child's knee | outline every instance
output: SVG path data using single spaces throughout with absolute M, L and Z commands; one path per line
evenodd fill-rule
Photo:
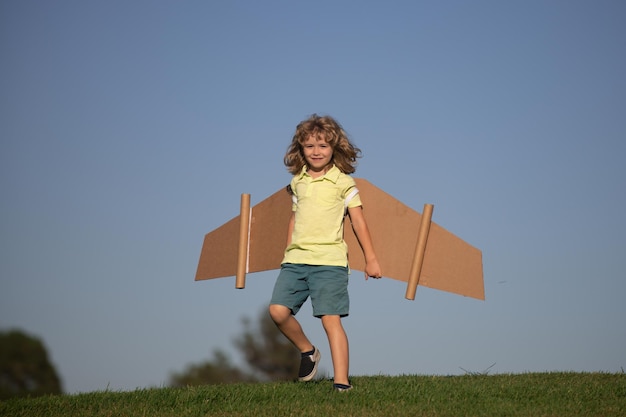
M 285 306 L 277 304 L 271 304 L 268 309 L 270 316 L 275 323 L 279 324 L 283 322 L 288 319 L 291 314 L 290 309 Z

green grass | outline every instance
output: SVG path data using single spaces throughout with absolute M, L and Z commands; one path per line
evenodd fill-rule
M 333 392 L 331 381 L 319 380 L 307 383 L 294 382 L 220 385 L 183 388 L 144 389 L 127 392 L 98 392 L 27 399 L 16 399 L 0 402 L 0 416 L 24 417 L 119 416 L 181 417 L 186 416 L 357 416 L 361 417 L 378 416 L 490 416 L 560 416 L 626 416 L 626 373 L 529 373 L 510 375 L 419 376 L 373 376 L 352 378 L 354 390 L 342 393 Z

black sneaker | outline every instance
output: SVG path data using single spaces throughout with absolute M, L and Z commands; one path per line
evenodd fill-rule
M 309 355 L 302 355 L 298 379 L 304 382 L 312 380 L 316 374 L 321 355 L 318 349 L 314 347 L 313 353 Z
M 334 383 L 336 384 L 333 384 L 333 387 L 336 392 L 344 392 L 352 390 L 352 385 L 338 384 Z

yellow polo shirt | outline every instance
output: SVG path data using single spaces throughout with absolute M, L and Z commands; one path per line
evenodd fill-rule
M 347 253 L 347 245 L 343 239 L 343 222 L 347 208 L 357 207 L 362 205 L 354 179 L 334 166 L 324 175 L 314 179 L 308 174 L 306 165 L 301 172 L 293 177 L 291 184 L 294 200 L 292 209 L 295 213 L 295 222 L 290 245 L 286 248 L 283 263 L 338 266 L 348 266 Z

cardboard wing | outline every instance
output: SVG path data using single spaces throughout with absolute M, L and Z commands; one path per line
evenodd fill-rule
M 378 259 L 385 277 L 407 282 L 406 298 L 414 299 L 417 285 L 484 300 L 482 252 L 430 220 L 434 206 L 426 204 L 422 215 L 363 179 L 355 178 L 363 205 L 364 213 Z M 291 197 L 283 188 L 253 207 L 249 208 L 249 195 L 242 195 L 241 214 L 205 236 L 195 279 L 200 280 L 231 276 L 237 276 L 236 288 L 245 287 L 245 273 L 278 269 L 283 258 L 287 237 L 288 220 L 291 214 Z M 364 270 L 365 264 L 361 248 L 347 217 L 343 236 L 348 246 L 349 263 L 352 270 Z

